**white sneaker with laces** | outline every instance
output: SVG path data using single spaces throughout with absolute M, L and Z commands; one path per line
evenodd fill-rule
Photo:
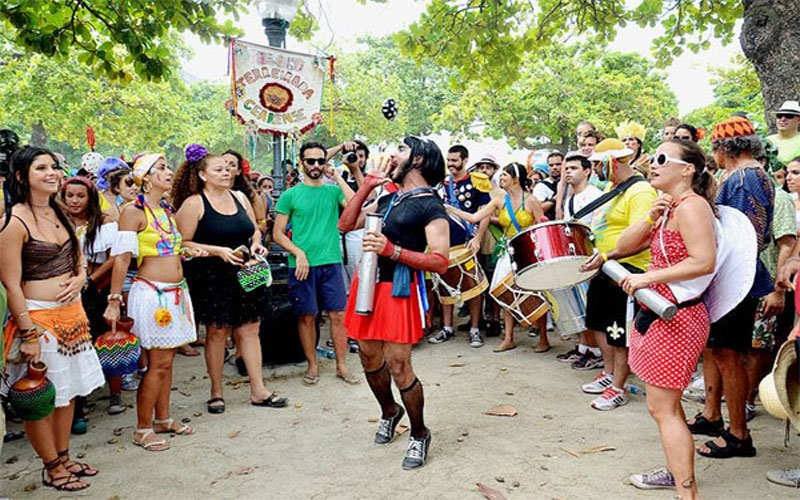
M 475 330 L 470 332 L 470 346 L 474 348 L 479 348 L 485 345 L 481 335 L 479 331 Z
M 593 380 L 592 382 L 584 384 L 581 387 L 582 391 L 588 394 L 602 394 L 606 388 L 611 387 L 613 380 L 612 375 L 605 372 L 606 371 L 601 371 Z
M 616 388 L 611 385 L 604 390 L 602 394 L 593 400 L 591 404 L 592 408 L 602 411 L 607 411 L 612 410 L 620 406 L 627 404 L 627 399 L 625 395 L 625 391 Z

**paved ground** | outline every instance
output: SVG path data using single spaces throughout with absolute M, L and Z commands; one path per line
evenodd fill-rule
M 517 350 L 495 355 L 490 349 L 498 341 L 492 338 L 483 349 L 470 348 L 464 334 L 442 345 L 420 344 L 414 355 L 415 368 L 425 387 L 427 425 L 434 431 L 429 463 L 421 470 L 408 472 L 401 469 L 407 434 L 382 447 L 372 443 L 378 409 L 365 382 L 351 387 L 334 377 L 333 362 L 323 360 L 321 384 L 311 389 L 300 384 L 304 366 L 285 366 L 264 371 L 269 387 L 292 399 L 286 410 L 249 407 L 247 388 L 228 366 L 227 411 L 221 416 L 205 413 L 208 387 L 202 358 L 178 358 L 172 403 L 174 417 L 190 419 L 197 432 L 194 436 L 173 438 L 171 451 L 151 454 L 130 444 L 134 419 L 133 410 L 112 418 L 105 414 L 105 392 L 98 394 L 89 434 L 73 438 L 71 449 L 102 470 L 86 492 L 60 495 L 40 485 L 40 463 L 25 440 L 5 445 L 0 463 L 0 496 L 22 499 L 68 497 L 131 499 L 160 498 L 303 499 L 480 499 L 475 483 L 481 482 L 499 490 L 510 499 L 641 498 L 674 498 L 670 491 L 639 491 L 623 483 L 627 475 L 663 465 L 663 457 L 655 425 L 647 413 L 644 396 L 634 395 L 627 406 L 605 414 L 589 408 L 590 398 L 577 388 L 597 372 L 579 373 L 554 360 L 555 354 L 566 351 L 571 346 L 553 338 L 554 351 L 537 355 L 529 349 L 536 342 L 520 331 Z M 703 498 L 719 499 L 790 498 L 797 491 L 767 483 L 764 473 L 769 469 L 800 465 L 800 440 L 794 436 L 790 449 L 783 448 L 783 425 L 760 410 L 751 427 L 758 453 L 757 459 L 697 460 L 697 475 Z M 514 405 L 519 415 L 510 418 L 484 415 L 484 411 L 498 404 Z M 612 446 L 614 451 L 581 453 L 599 446 Z M 351 354 L 348 361 L 354 372 L 359 371 L 357 356 Z M 689 403 L 686 413 L 693 414 L 698 406 Z

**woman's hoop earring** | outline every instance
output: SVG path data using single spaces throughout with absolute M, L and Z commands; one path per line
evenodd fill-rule
M 149 193 L 152 187 L 150 181 L 145 179 L 146 180 L 143 180 L 141 188 L 142 192 L 146 194 Z

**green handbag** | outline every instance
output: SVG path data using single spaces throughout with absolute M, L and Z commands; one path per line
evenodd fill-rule
M 244 291 L 250 292 L 261 286 L 265 286 L 269 287 L 272 283 L 272 278 L 271 269 L 265 257 L 257 254 L 252 261 L 243 268 L 237 272 L 237 278 Z

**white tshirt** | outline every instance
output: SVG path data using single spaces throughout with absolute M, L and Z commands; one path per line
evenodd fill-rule
M 555 191 L 548 186 L 545 182 L 537 182 L 533 189 L 533 195 L 539 202 L 543 202 L 552 200 L 555 195 Z M 553 180 L 549 177 L 546 181 L 550 182 Z
M 568 220 L 572 218 L 572 214 L 577 212 L 603 194 L 601 190 L 592 185 L 588 185 L 582 192 L 572 196 L 568 196 L 566 199 L 563 207 L 564 219 Z M 590 226 L 592 219 L 592 213 L 589 213 L 580 219 L 579 221 Z

